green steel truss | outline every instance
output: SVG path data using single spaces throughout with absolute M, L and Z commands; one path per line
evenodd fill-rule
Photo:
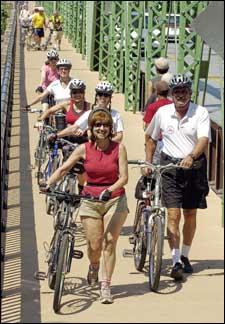
M 77 52 L 82 54 L 82 57 L 87 59 L 90 70 L 99 71 L 100 79 L 106 79 L 112 83 L 116 92 L 125 92 L 125 109 L 135 112 L 138 109 L 140 101 L 140 66 L 141 52 L 143 55 L 143 45 L 144 43 L 145 77 L 145 81 L 149 80 L 155 75 L 154 64 L 155 58 L 159 56 L 167 56 L 167 35 L 165 34 L 166 18 L 166 14 L 170 13 L 176 13 L 180 14 L 180 22 L 179 39 L 176 45 L 176 73 L 189 73 L 193 80 L 193 100 L 197 103 L 198 95 L 198 89 L 199 79 L 202 75 L 205 64 L 204 78 L 207 79 L 207 64 L 209 64 L 209 57 L 207 62 L 203 62 L 202 55 L 204 45 L 200 37 L 192 30 L 189 34 L 185 27 L 190 25 L 192 21 L 207 5 L 208 1 L 87 1 L 39 1 L 38 4 L 44 6 L 48 15 L 51 14 L 57 8 L 63 17 L 65 35 L 75 48 Z M 143 39 L 143 27 L 148 36 Z
M 125 10 L 125 57 L 125 110 L 127 110 L 135 112 L 139 106 L 140 98 L 140 54 L 141 38 L 140 36 L 142 31 L 143 21 L 144 1 L 127 1 L 124 2 Z
M 177 73 L 185 73 L 189 74 L 193 81 L 193 92 L 192 99 L 196 104 L 198 97 L 198 91 L 200 72 L 202 59 L 203 49 L 203 42 L 200 36 L 193 31 L 189 32 L 186 27 L 190 25 L 195 17 L 196 18 L 199 13 L 205 9 L 207 5 L 207 1 L 180 1 L 180 22 L 179 43 L 177 57 Z

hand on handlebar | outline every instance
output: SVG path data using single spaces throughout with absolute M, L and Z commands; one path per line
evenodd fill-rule
M 47 136 L 47 140 L 50 142 L 55 142 L 57 139 L 57 134 L 56 133 L 52 133 Z
M 111 198 L 112 192 L 110 190 L 106 189 L 100 194 L 99 199 L 100 201 L 104 201 L 106 202 Z
M 45 193 L 50 191 L 50 188 L 47 183 L 43 180 L 43 182 L 42 180 L 39 184 L 39 187 L 40 191 Z
M 22 111 L 24 112 L 28 112 L 30 109 L 30 105 L 26 105 L 26 106 L 21 108 Z
M 35 91 L 36 92 L 43 93 L 44 90 L 43 90 L 42 86 L 38 86 Z
M 194 160 L 193 160 L 191 156 L 189 156 L 185 157 L 180 163 L 179 166 L 183 168 L 191 168 L 193 165 Z

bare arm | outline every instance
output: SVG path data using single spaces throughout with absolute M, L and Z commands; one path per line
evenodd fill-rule
M 65 176 L 72 167 L 82 158 L 84 159 L 85 157 L 85 144 L 78 146 L 71 155 L 66 162 L 63 163 L 51 176 L 48 180 L 47 183 L 48 186 L 50 186 L 54 184 Z
M 51 108 L 46 110 L 40 117 L 39 119 L 42 120 L 44 120 L 51 115 L 52 115 L 59 110 L 64 109 L 62 110 L 66 110 L 68 103 L 69 102 L 65 102 L 57 104 L 56 105 L 51 107 Z
M 68 127 L 57 133 L 58 138 L 59 137 L 63 137 L 68 136 L 75 135 L 79 127 L 75 124 L 71 125 L 68 126 Z
M 45 98 L 51 93 L 46 89 L 44 92 L 37 96 L 35 100 L 28 105 L 31 106 L 39 102 Z
M 117 132 L 114 136 L 113 134 L 112 141 L 118 142 L 116 143 L 121 143 L 123 138 L 123 132 L 121 131 L 122 132 Z
M 125 146 L 121 143 L 119 146 L 119 172 L 120 176 L 118 180 L 111 186 L 108 189 L 111 191 L 121 188 L 128 183 L 128 169 L 127 152 Z
M 152 162 L 153 157 L 156 147 L 157 142 L 152 139 L 152 138 L 148 136 L 150 135 L 145 135 L 145 140 L 146 148 L 145 146 L 146 154 L 146 161 Z
M 194 160 L 198 158 L 206 149 L 208 145 L 208 138 L 206 137 L 202 137 L 200 138 L 199 138 L 196 144 L 196 145 L 190 154 L 181 161 L 180 165 L 188 168 L 192 166 Z

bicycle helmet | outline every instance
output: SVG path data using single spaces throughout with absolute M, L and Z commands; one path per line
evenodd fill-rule
M 47 52 L 47 58 L 50 59 L 54 59 L 58 60 L 59 58 L 59 56 L 56 50 L 51 50 Z
M 169 87 L 172 89 L 180 87 L 186 87 L 191 88 L 192 83 L 190 79 L 187 75 L 183 74 L 176 74 L 178 75 L 174 75 L 169 84 Z
M 107 94 L 112 95 L 113 91 L 113 89 L 112 85 L 108 82 L 103 81 L 103 82 L 98 83 L 95 89 L 97 95 L 99 93 L 103 93 Z
M 72 66 L 71 62 L 67 59 L 61 59 L 57 62 L 56 66 L 59 67 L 60 67 L 64 66 L 65 68 L 65 66 L 71 68 Z
M 74 79 L 70 82 L 69 89 L 72 90 L 84 90 L 86 89 L 86 85 L 85 84 L 82 80 L 78 79 Z

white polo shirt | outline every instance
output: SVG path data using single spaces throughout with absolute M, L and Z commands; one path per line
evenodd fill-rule
M 66 88 L 63 88 L 61 83 L 60 80 L 56 80 L 52 82 L 51 82 L 47 88 L 46 88 L 54 97 L 55 102 L 56 100 L 56 104 L 57 104 L 64 101 L 70 100 L 71 97 L 70 92 L 70 88 L 69 90 L 70 81 L 68 84 Z M 71 80 L 73 79 L 72 77 Z
M 111 114 L 113 121 L 113 131 L 114 133 L 123 132 L 124 129 L 122 120 L 120 115 L 119 112 L 114 109 L 111 109 Z M 79 118 L 75 123 L 76 127 L 77 126 L 83 131 L 87 130 L 88 126 L 88 118 L 91 111 L 92 110 L 89 110 L 79 117 Z
M 196 145 L 199 138 L 204 137 L 211 139 L 210 121 L 209 116 L 207 109 L 199 105 L 197 105 L 191 102 L 189 106 L 188 110 L 185 116 L 181 119 L 177 118 L 175 107 L 173 103 L 159 108 L 145 132 L 147 136 L 148 135 L 154 140 L 158 140 L 162 133 L 162 151 L 168 155 L 175 158 L 183 158 L 190 154 Z

